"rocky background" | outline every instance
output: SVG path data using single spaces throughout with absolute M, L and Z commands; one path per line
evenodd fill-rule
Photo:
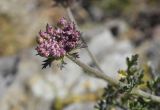
M 94 110 L 95 101 L 101 96 L 102 90 L 107 84 L 101 80 L 86 75 L 82 69 L 67 59 L 66 60 L 67 64 L 63 70 L 59 70 L 57 67 L 58 62 L 53 62 L 52 67 L 42 70 L 41 65 L 43 59 L 36 55 L 35 46 L 35 38 L 40 29 L 44 29 L 46 23 L 54 24 L 60 17 L 67 16 L 66 10 L 60 6 L 53 6 L 54 2 L 51 0 L 0 0 L 0 110 Z M 76 19 L 82 30 L 89 48 L 97 58 L 101 67 L 105 72 L 105 73 L 114 78 L 118 78 L 117 71 L 126 67 L 125 62 L 125 58 L 135 53 L 140 54 L 140 64 L 145 70 L 145 80 L 151 79 L 154 76 L 159 75 L 160 71 L 160 9 L 159 11 L 160 4 L 160 0 L 79 0 L 74 4 L 72 6 L 72 10 Z M 94 65 L 84 48 L 80 53 L 80 60 L 94 67 Z

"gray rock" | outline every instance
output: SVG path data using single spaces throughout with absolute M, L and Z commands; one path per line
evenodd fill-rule
M 104 51 L 111 47 L 115 42 L 115 40 L 111 34 L 112 33 L 108 30 L 105 30 L 99 34 L 91 40 L 88 44 L 89 47 L 91 51 L 94 55 L 97 55 L 103 51 Z
M 133 46 L 131 44 L 128 40 L 124 40 L 124 41 L 114 39 L 110 32 L 111 31 L 106 30 L 95 37 L 93 39 L 89 44 L 89 46 L 93 54 L 95 55 L 99 62 L 101 66 L 105 73 L 109 73 L 108 75 L 112 76 L 113 77 L 117 77 L 117 71 L 122 68 L 125 69 L 126 65 L 125 66 L 125 61 L 126 57 L 131 55 L 133 50 Z
M 156 74 L 154 75 L 160 74 L 160 67 L 159 69 L 160 65 L 160 56 L 159 58 L 160 54 L 160 39 L 158 40 L 157 38 L 156 41 L 150 42 L 150 46 L 149 44 L 148 47 L 146 50 L 146 55 L 149 62 L 148 62 L 152 68 L 154 73 Z
M 88 102 L 86 103 L 75 103 L 63 109 L 64 110 L 94 110 L 94 103 L 92 102 Z
M 115 37 L 123 37 L 126 35 L 124 33 L 128 31 L 128 26 L 126 22 L 124 20 L 120 19 L 113 19 L 109 21 L 105 24 L 106 28 L 110 30 L 114 38 Z
M 90 14 L 91 16 L 94 21 L 101 21 L 104 17 L 103 11 L 98 7 L 96 6 L 92 6 L 89 8 Z
M 0 94 L 1 98 L 2 96 L 6 91 L 8 88 L 14 81 L 17 75 L 18 71 L 18 67 L 20 59 L 18 56 L 14 56 L 10 57 L 6 57 L 0 58 L 0 90 L 1 88 Z

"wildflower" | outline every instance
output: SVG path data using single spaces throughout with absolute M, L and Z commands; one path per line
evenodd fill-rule
M 39 37 L 38 35 L 37 39 L 38 47 L 37 45 L 36 49 L 39 55 L 48 59 L 49 59 L 53 60 L 57 59 L 63 59 L 63 58 L 66 54 L 70 54 L 71 51 L 76 49 L 78 48 L 82 48 L 79 46 L 82 46 L 82 43 L 80 38 L 81 34 L 76 28 L 74 23 L 65 19 L 66 18 L 61 18 L 58 22 L 56 26 L 54 27 L 48 24 L 46 26 L 46 30 L 44 31 L 40 31 L 39 33 Z M 45 64 L 48 63 L 48 60 L 47 61 Z M 49 64 L 45 65 L 46 66 Z

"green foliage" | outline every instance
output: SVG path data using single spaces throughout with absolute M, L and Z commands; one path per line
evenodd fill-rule
M 133 95 L 131 93 L 132 90 L 145 82 L 142 81 L 143 77 L 143 69 L 141 69 L 138 65 L 138 55 L 134 55 L 130 58 L 126 58 L 127 69 L 125 70 L 120 70 L 118 73 L 122 76 L 119 81 L 120 83 L 118 87 L 113 87 L 112 85 L 108 85 L 104 90 L 104 94 L 102 95 L 102 99 L 98 102 L 95 108 L 98 110 L 111 110 L 112 107 L 117 107 L 122 109 L 123 110 L 159 110 L 160 106 L 159 104 L 154 102 L 149 99 L 146 99 L 139 96 Z M 149 81 L 147 82 L 148 92 L 151 92 L 151 94 L 158 95 L 160 95 L 160 77 L 158 77 L 151 81 Z
M 137 59 L 138 61 L 138 55 L 133 55 L 131 58 L 131 59 L 127 57 L 126 59 L 127 69 L 126 71 L 125 71 L 127 75 L 126 76 L 126 77 L 120 79 L 120 82 L 124 84 L 119 84 L 122 86 L 120 87 L 123 92 L 130 92 L 133 88 L 138 86 L 139 85 L 143 83 L 142 79 L 144 74 L 143 70 L 139 68 L 137 64 L 138 64 Z M 123 71 L 122 69 L 121 71 Z M 119 73 L 120 75 L 120 72 Z
M 155 79 L 147 82 L 147 87 L 149 88 L 150 92 L 153 92 L 151 93 L 159 96 L 160 96 L 160 77 L 156 77 Z

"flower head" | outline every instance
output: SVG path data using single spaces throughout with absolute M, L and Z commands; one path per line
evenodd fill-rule
M 38 35 L 37 40 L 38 46 L 36 48 L 37 51 L 40 56 L 47 58 L 58 59 L 62 59 L 65 55 L 70 53 L 73 50 L 79 47 L 82 43 L 80 39 L 81 34 L 76 28 L 74 23 L 64 18 L 61 18 L 58 22 L 56 26 L 54 27 L 48 24 L 46 26 L 46 30 L 44 31 L 40 31 L 39 33 L 39 37 Z

